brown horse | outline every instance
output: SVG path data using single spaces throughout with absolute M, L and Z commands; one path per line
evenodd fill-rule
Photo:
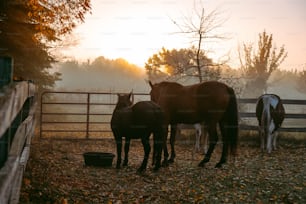
M 141 139 L 144 150 L 145 155 L 143 161 L 141 165 L 137 171 L 142 172 L 146 170 L 149 154 L 151 149 L 150 144 L 150 138 L 151 132 L 153 135 L 153 140 L 154 144 L 153 149 L 153 165 L 155 165 L 154 170 L 156 171 L 160 168 L 162 148 L 164 140 L 163 138 L 165 130 L 163 120 L 163 113 L 161 109 L 158 105 L 151 101 L 140 101 L 133 105 L 133 103 L 131 100 L 132 93 L 128 94 L 118 94 L 118 101 L 114 110 L 111 121 L 111 128 L 116 142 L 117 148 L 117 161 L 116 168 L 120 169 L 121 163 L 122 139 L 125 136 L 125 144 L 124 148 L 125 154 L 123 166 L 128 166 L 128 156 L 130 144 L 130 139 Z
M 166 142 L 164 142 L 164 157 L 163 165 L 174 161 L 175 155 L 174 145 L 175 141 L 176 125 L 179 123 L 193 124 L 203 122 L 208 125 L 207 126 L 209 137 L 209 148 L 204 158 L 198 165 L 202 166 L 209 161 L 212 153 L 218 140 L 217 131 L 217 123 L 219 125 L 223 141 L 223 149 L 221 159 L 216 165 L 216 167 L 220 167 L 226 162 L 228 152 L 234 155 L 236 154 L 238 135 L 238 117 L 237 102 L 234 90 L 230 87 L 220 82 L 214 81 L 210 81 L 202 83 L 186 86 L 173 82 L 163 82 L 155 84 L 149 83 L 151 87 L 151 100 L 160 105 L 164 112 L 164 121 L 166 126 L 171 125 L 170 143 L 171 145 L 171 156 L 168 161 L 168 152 Z M 166 141 L 168 137 L 164 137 Z

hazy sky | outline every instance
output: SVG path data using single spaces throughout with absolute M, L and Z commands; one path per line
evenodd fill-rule
M 89 58 L 92 59 L 98 56 L 104 56 L 108 58 L 117 58 L 122 57 L 132 63 L 142 66 L 152 54 L 156 53 L 163 47 L 170 49 L 175 48 L 189 48 L 192 42 L 188 36 L 174 33 L 179 32 L 178 27 L 170 20 L 173 19 L 179 24 L 183 23 L 182 16 L 191 16 L 194 9 L 194 1 L 188 0 L 92 0 L 92 14 L 87 15 L 85 23 L 78 26 L 74 33 L 79 40 L 79 45 L 75 47 L 65 51 L 66 55 L 79 59 L 84 60 Z M 210 51 L 210 57 L 217 59 L 229 52 L 231 59 L 230 64 L 234 67 L 238 67 L 237 46 L 243 42 L 252 42 L 256 44 L 258 39 L 258 34 L 264 30 L 273 34 L 275 44 L 279 47 L 284 44 L 289 55 L 281 67 L 286 69 L 305 68 L 306 60 L 306 0 L 203 0 L 202 4 L 206 11 L 209 12 L 217 8 L 221 13 L 220 18 L 226 20 L 219 32 L 228 34 L 229 40 L 206 44 Z M 195 5 L 200 5 L 198 0 Z

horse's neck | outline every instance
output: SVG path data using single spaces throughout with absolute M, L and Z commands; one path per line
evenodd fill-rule
M 115 110 L 118 110 L 116 111 L 121 110 L 125 107 L 120 105 L 120 104 L 117 104 L 115 108 Z
M 114 112 L 123 113 L 131 112 L 131 108 L 129 107 L 122 107 L 120 108 L 115 108 Z
M 121 110 L 126 109 L 131 107 L 132 105 L 131 106 L 127 106 L 127 105 L 122 103 L 118 103 L 117 105 L 116 103 L 115 110 Z
M 115 108 L 113 114 L 113 118 L 115 118 L 117 120 L 124 121 L 128 121 L 129 119 L 132 115 L 132 109 L 129 107 L 123 107 L 119 108 Z

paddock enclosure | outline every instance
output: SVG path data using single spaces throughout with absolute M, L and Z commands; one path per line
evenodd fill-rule
M 197 165 L 203 155 L 193 151 L 194 143 L 176 142 L 177 153 L 176 162 L 168 167 L 160 169 L 158 173 L 154 173 L 151 166 L 148 166 L 147 171 L 141 175 L 134 173 L 143 157 L 143 148 L 139 140 L 131 141 L 129 166 L 118 170 L 114 169 L 114 161 L 112 168 L 103 168 L 84 166 L 83 152 L 98 151 L 115 153 L 116 148 L 114 139 L 110 130 L 109 121 L 117 99 L 117 93 L 61 92 L 46 92 L 41 95 L 41 106 L 39 130 L 36 137 L 32 139 L 31 152 L 24 176 L 20 199 L 20 203 L 270 203 L 306 203 L 306 165 L 305 124 L 305 101 L 299 100 L 284 100 L 287 115 L 283 124 L 280 140 L 280 148 L 269 155 L 260 153 L 259 143 L 254 139 L 258 132 L 254 132 L 250 142 L 240 141 L 237 159 L 229 158 L 228 164 L 220 169 L 215 169 L 214 165 L 221 151 L 221 145 L 217 145 L 215 150 L 217 154 L 212 155 L 211 162 L 201 169 Z M 257 122 L 255 118 L 255 104 L 258 99 L 238 99 L 239 105 L 241 135 L 243 131 L 257 130 Z M 149 100 L 149 96 L 145 93 L 135 93 L 134 103 L 141 100 Z M 285 140 L 282 136 L 292 134 L 297 136 L 299 140 Z
M 161 168 L 158 174 L 153 173 L 150 166 L 144 175 L 135 175 L 135 170 L 141 161 L 143 151 L 139 141 L 132 141 L 130 153 L 130 166 L 119 171 L 112 168 L 104 169 L 84 166 L 84 161 L 82 155 L 85 151 L 103 151 L 114 152 L 115 146 L 109 123 L 117 98 L 117 93 L 103 92 L 46 92 L 41 95 L 41 105 L 37 109 L 37 93 L 35 84 L 29 81 L 13 81 L 9 58 L 3 58 L 1 64 L 5 68 L 1 70 L 0 91 L 0 188 L 0 203 L 156 203 L 167 203 L 171 202 L 182 203 L 266 203 L 270 202 L 283 203 L 306 203 L 306 146 L 305 142 L 306 120 L 306 100 L 283 99 L 286 115 L 280 131 L 280 148 L 269 155 L 260 153 L 259 146 L 256 142 L 257 131 L 251 136 L 252 143 L 240 143 L 238 156 L 234 162 L 230 157 L 228 164 L 218 171 L 210 163 L 203 168 L 196 167 L 203 155 L 193 153 L 193 143 L 187 142 L 177 142 L 177 161 L 173 165 L 166 168 Z M 257 122 L 255 118 L 255 98 L 238 98 L 240 135 L 257 130 Z M 148 93 L 134 93 L 134 102 L 150 99 Z M 37 121 L 39 125 L 36 137 L 33 135 Z M 295 140 L 283 139 L 288 135 L 293 136 Z M 220 144 L 215 151 L 220 155 Z M 38 120 L 34 115 L 39 111 Z M 217 160 L 214 155 L 211 160 Z
M 96 93 L 94 92 L 45 92 L 41 95 L 40 130 L 40 138 L 85 139 L 97 139 L 112 138 L 112 135 L 110 127 L 110 120 L 117 98 L 117 93 L 105 92 Z M 282 99 L 286 112 L 285 119 L 280 131 L 285 132 L 306 132 L 306 100 L 302 100 Z M 240 122 L 239 126 L 240 130 L 257 130 L 257 122 L 255 112 L 256 98 L 250 98 L 240 99 L 238 98 Z M 146 93 L 134 93 L 134 102 L 145 100 L 150 100 L 150 96 Z

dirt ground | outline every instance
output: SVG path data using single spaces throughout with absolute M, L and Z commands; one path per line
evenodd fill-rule
M 31 153 L 24 176 L 19 203 L 49 203 L 74 204 L 101 203 L 197 203 L 306 203 L 306 147 L 305 142 L 294 143 L 282 142 L 279 149 L 271 154 L 261 153 L 257 143 L 240 142 L 239 154 L 236 160 L 232 159 L 220 169 L 213 168 L 220 158 L 221 144 L 217 145 L 210 162 L 203 169 L 196 166 L 204 156 L 199 153 L 193 153 L 193 145 L 178 140 L 176 147 L 177 155 L 175 163 L 168 167 L 163 168 L 155 174 L 150 165 L 144 174 L 135 174 L 143 158 L 143 151 L 141 143 L 136 140 L 132 140 L 128 167 L 118 170 L 114 169 L 116 157 L 111 168 L 93 167 L 84 165 L 83 153 L 90 151 L 110 152 L 115 153 L 115 144 L 112 139 L 108 139 L 96 141 L 56 140 L 34 138 L 32 142 Z

